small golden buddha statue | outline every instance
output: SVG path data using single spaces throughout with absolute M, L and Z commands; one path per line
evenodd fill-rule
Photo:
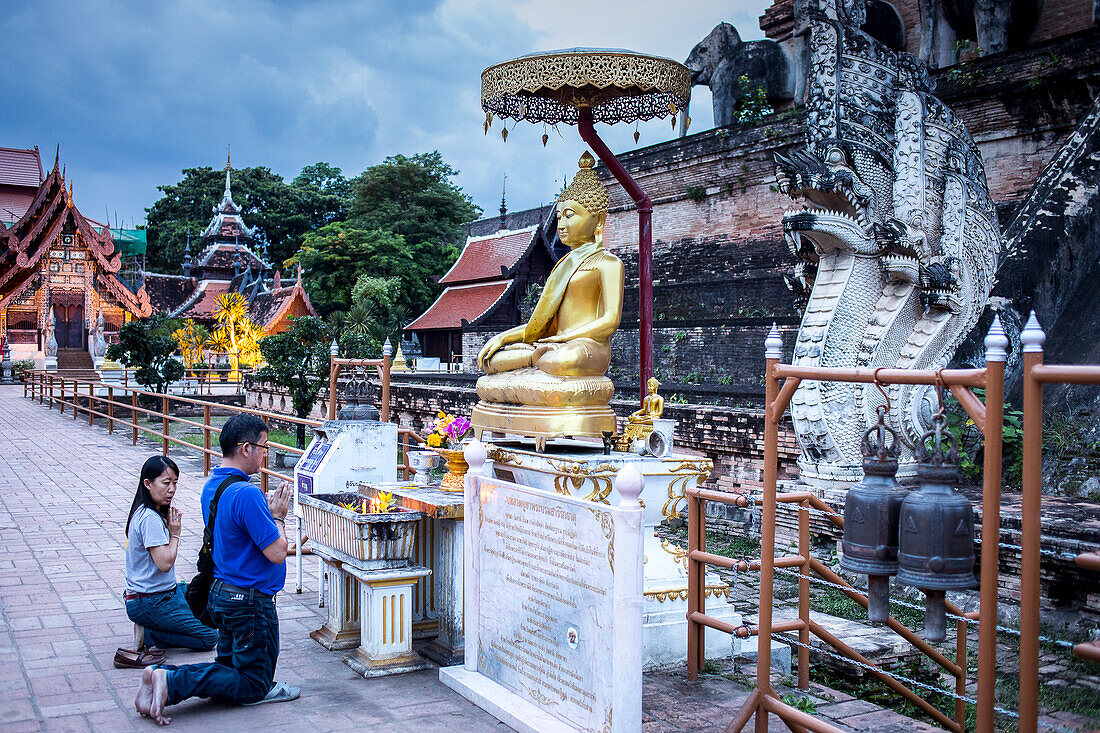
M 597 436 L 615 429 L 615 416 L 608 406 L 615 389 L 605 374 L 611 359 L 610 341 L 622 318 L 624 269 L 621 260 L 603 248 L 602 232 L 608 206 L 608 194 L 594 170 L 595 160 L 587 151 L 580 160 L 578 173 L 559 198 L 557 206 L 559 239 L 572 250 L 553 267 L 529 321 L 490 338 L 478 354 L 478 367 L 486 374 L 476 382 L 480 401 L 471 418 L 478 437 L 486 430 L 536 437 L 536 448 L 541 449 L 547 438 L 563 436 Z
M 654 430 L 654 420 L 662 416 L 664 404 L 664 398 L 656 392 L 660 384 L 656 378 L 652 377 L 647 381 L 647 393 L 642 401 L 640 409 L 628 416 L 627 425 L 622 435 L 619 436 L 616 448 L 621 451 L 628 451 L 636 440 L 644 440 Z

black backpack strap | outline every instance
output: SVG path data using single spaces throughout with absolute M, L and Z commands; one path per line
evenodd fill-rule
M 242 481 L 247 482 L 247 479 L 243 479 L 239 476 L 235 475 L 229 475 L 218 487 L 211 501 L 209 509 L 209 519 L 204 529 L 203 544 L 212 559 L 213 547 L 213 530 L 216 517 L 218 503 L 223 493 L 229 486 Z

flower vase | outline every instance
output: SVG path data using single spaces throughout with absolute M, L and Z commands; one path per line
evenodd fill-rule
M 443 478 L 440 485 L 442 491 L 463 492 L 465 483 L 464 477 L 469 468 L 462 449 L 432 448 L 445 459 L 448 472 Z

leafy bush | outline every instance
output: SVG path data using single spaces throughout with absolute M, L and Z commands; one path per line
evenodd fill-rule
M 172 356 L 178 345 L 173 335 L 179 324 L 164 313 L 158 313 L 148 318 L 130 321 L 121 327 L 118 334 L 119 342 L 108 347 L 107 358 L 136 369 L 135 380 L 151 391 L 164 392 L 167 384 L 184 377 L 184 366 Z

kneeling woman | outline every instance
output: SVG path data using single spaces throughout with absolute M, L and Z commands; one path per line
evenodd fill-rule
M 201 651 L 214 649 L 218 636 L 216 630 L 201 623 L 193 614 L 185 599 L 186 583 L 177 584 L 174 569 L 179 546 L 182 514 L 170 504 L 176 490 L 179 473 L 178 465 L 168 457 L 154 456 L 145 461 L 126 527 L 126 585 L 125 600 L 127 616 L 145 629 L 144 645 L 162 648 L 178 647 Z

